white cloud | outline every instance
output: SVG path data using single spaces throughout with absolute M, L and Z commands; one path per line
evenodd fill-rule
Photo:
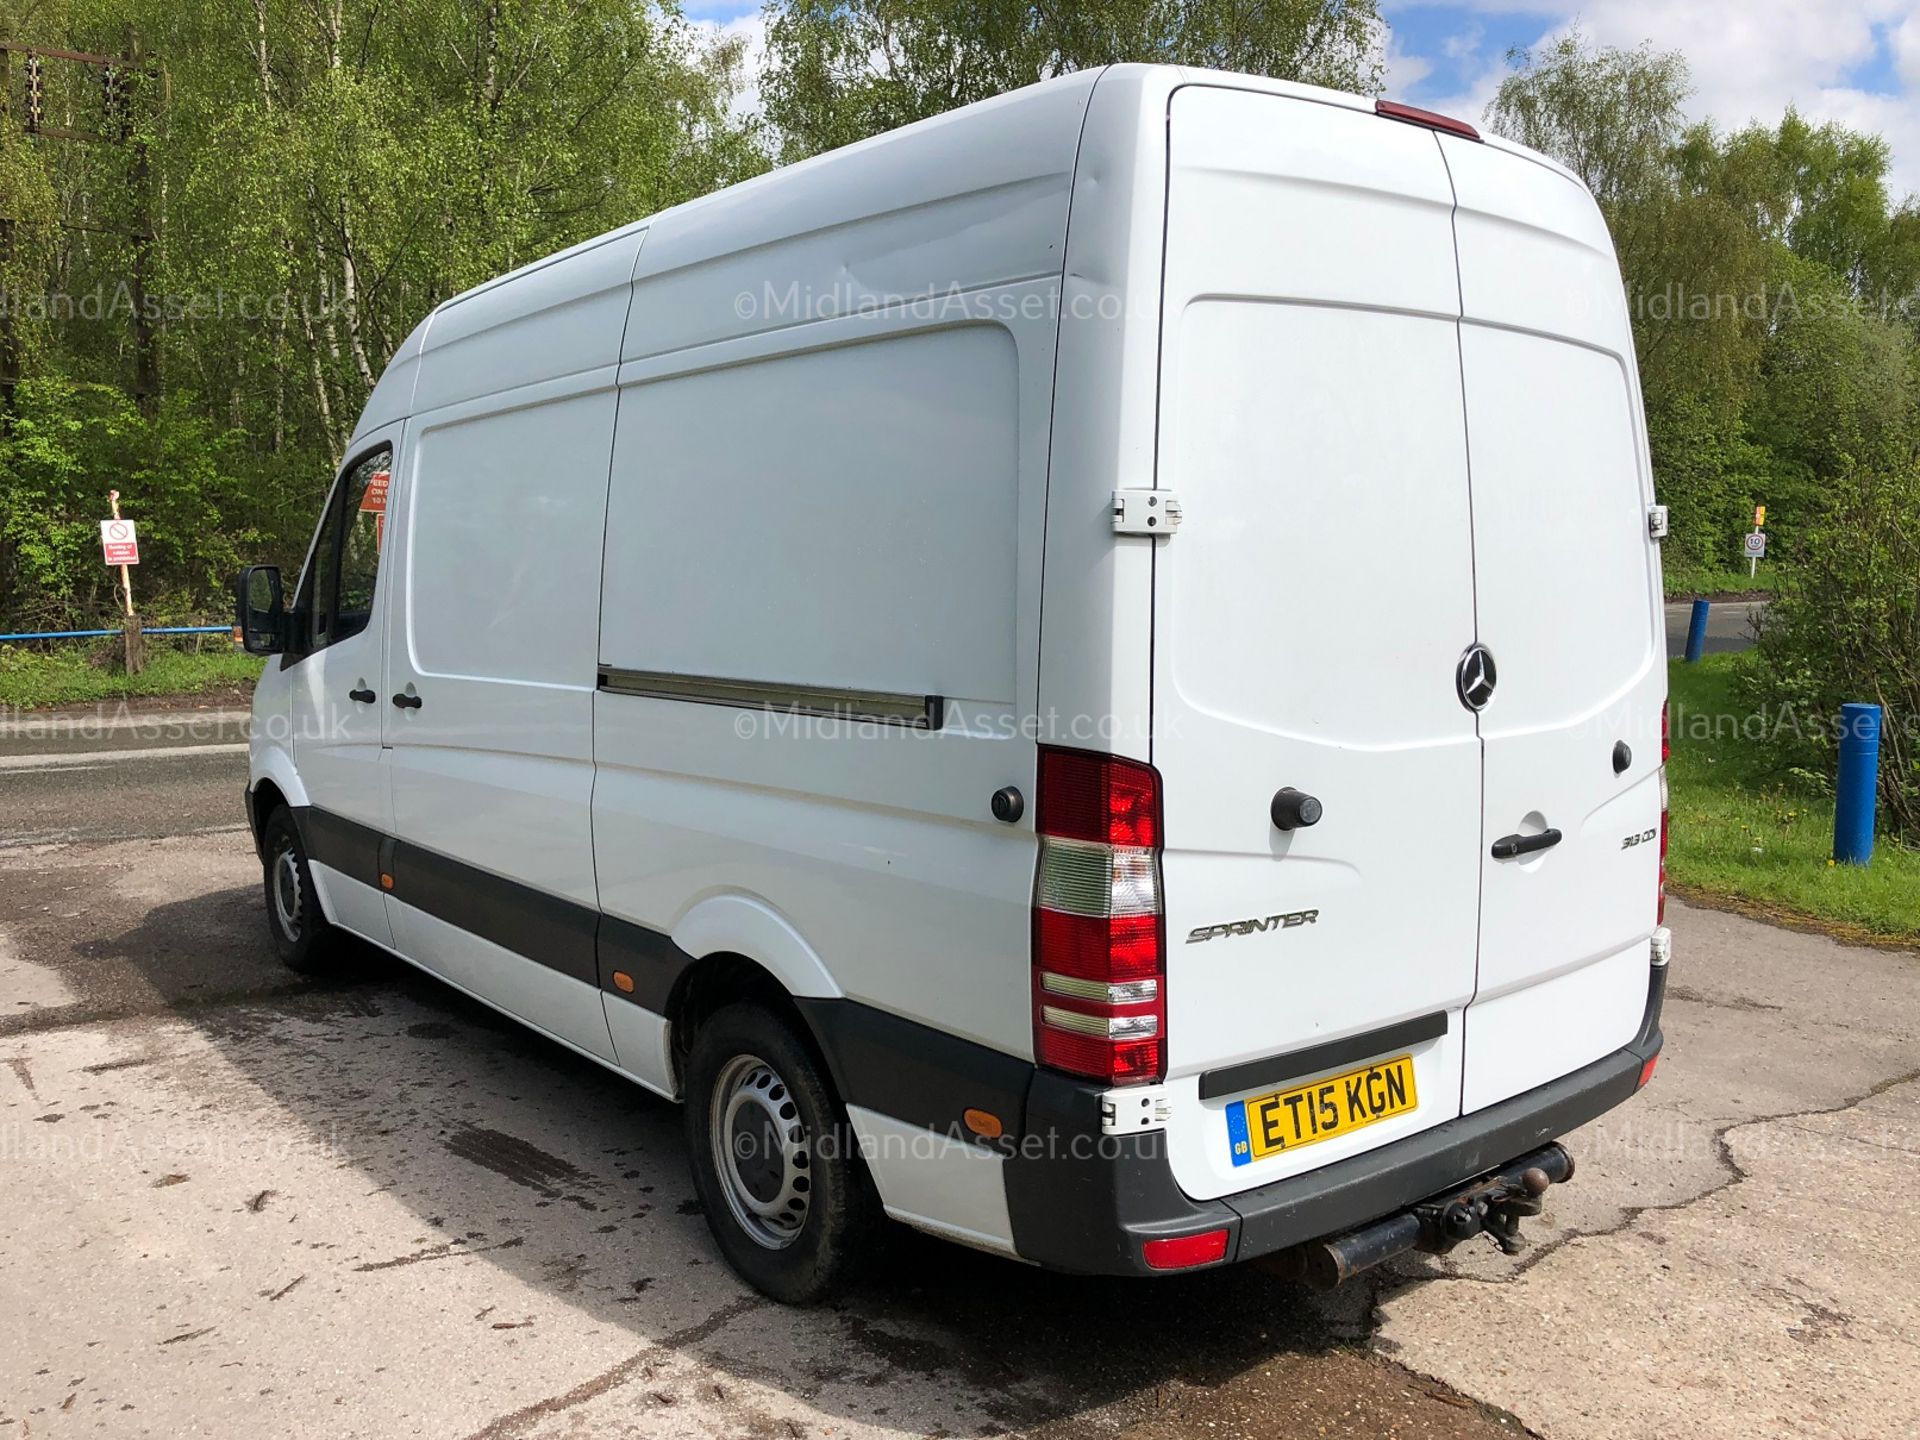
M 1403 95 L 1418 86 L 1435 68 L 1433 62 L 1423 57 L 1409 53 L 1402 47 L 1398 35 L 1390 35 L 1385 54 L 1386 71 L 1385 86 L 1387 95 Z
M 1580 21 L 1603 43 L 1627 46 L 1650 38 L 1658 49 L 1679 49 L 1688 59 L 1696 89 L 1689 110 L 1730 129 L 1752 121 L 1775 124 L 1790 103 L 1814 121 L 1832 120 L 1883 134 L 1894 149 L 1890 187 L 1896 196 L 1920 188 L 1920 99 L 1908 70 L 1920 55 L 1903 55 L 1894 39 L 1894 60 L 1902 75 L 1902 92 L 1877 96 L 1858 89 L 1849 78 L 1858 68 L 1874 64 L 1882 43 L 1881 26 L 1889 27 L 1889 39 L 1905 33 L 1920 40 L 1920 5 L 1911 0 L 1767 0 L 1766 4 L 1699 3 L 1689 6 L 1648 4 L 1645 0 L 1592 0 Z
M 1441 53 L 1451 60 L 1460 61 L 1474 57 L 1480 49 L 1485 37 L 1484 26 L 1475 25 L 1466 31 L 1447 36 L 1441 42 Z
M 1891 28 L 1889 39 L 1898 72 L 1904 84 L 1913 85 L 1920 82 L 1920 15 L 1913 15 Z
M 1896 196 L 1920 189 L 1920 0 L 1603 0 L 1449 0 L 1489 16 L 1503 15 L 1502 30 L 1512 34 L 1517 16 L 1546 15 L 1551 23 L 1529 43 L 1553 40 L 1576 24 L 1598 43 L 1628 48 L 1649 40 L 1657 50 L 1678 50 L 1687 58 L 1696 92 L 1687 106 L 1692 118 L 1711 118 L 1725 130 L 1756 121 L 1774 124 L 1790 104 L 1815 121 L 1832 120 L 1883 134 L 1894 149 L 1890 188 Z M 1478 120 L 1505 70 L 1498 57 L 1488 57 L 1487 67 L 1456 96 L 1433 98 L 1433 108 Z M 1885 46 L 1900 93 L 1878 94 L 1860 89 L 1853 76 L 1880 60 Z

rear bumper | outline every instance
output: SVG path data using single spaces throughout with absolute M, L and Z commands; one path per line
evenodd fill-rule
M 1144 1264 L 1142 1247 L 1148 1239 L 1226 1228 L 1231 1235 L 1221 1265 L 1249 1260 L 1366 1223 L 1493 1170 L 1609 1111 L 1635 1094 L 1643 1067 L 1662 1048 L 1661 1015 L 1667 969 L 1653 967 L 1641 1030 L 1630 1044 L 1593 1064 L 1511 1099 L 1315 1171 L 1215 1201 L 1192 1201 L 1173 1180 L 1162 1131 L 1115 1138 L 1101 1135 L 1098 1089 L 1046 1071 L 1035 1071 L 1028 1094 L 1022 1143 L 1006 1162 L 1005 1178 L 1014 1245 L 1021 1257 L 1052 1268 L 1095 1274 L 1156 1274 Z

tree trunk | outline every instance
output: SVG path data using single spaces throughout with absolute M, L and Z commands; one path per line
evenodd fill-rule
M 267 113 L 272 114 L 274 106 L 272 90 L 268 40 L 268 17 L 266 0 L 254 0 L 255 36 L 254 59 L 264 107 Z
M 340 223 L 342 238 L 342 313 L 345 319 L 350 349 L 367 394 L 371 394 L 376 378 L 364 344 L 359 306 L 359 285 L 353 250 L 351 222 L 348 213 L 347 203 L 343 199 L 340 210 Z

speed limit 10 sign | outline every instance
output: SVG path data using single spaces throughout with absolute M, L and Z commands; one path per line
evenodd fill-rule
M 1767 535 L 1759 530 L 1745 536 L 1745 553 L 1747 557 L 1753 559 L 1764 558 L 1767 552 Z
M 109 565 L 137 565 L 140 561 L 136 526 L 133 520 L 115 519 L 100 522 L 100 527 L 105 563 Z

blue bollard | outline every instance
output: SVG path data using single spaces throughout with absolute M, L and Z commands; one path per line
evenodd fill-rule
M 1710 602 L 1704 599 L 1697 599 L 1693 602 L 1684 658 L 1687 663 L 1697 663 L 1703 656 L 1710 610 Z
M 1865 866 L 1871 862 L 1875 839 L 1879 753 L 1883 710 L 1875 704 L 1852 703 L 1843 705 L 1837 785 L 1834 858 L 1837 863 Z

